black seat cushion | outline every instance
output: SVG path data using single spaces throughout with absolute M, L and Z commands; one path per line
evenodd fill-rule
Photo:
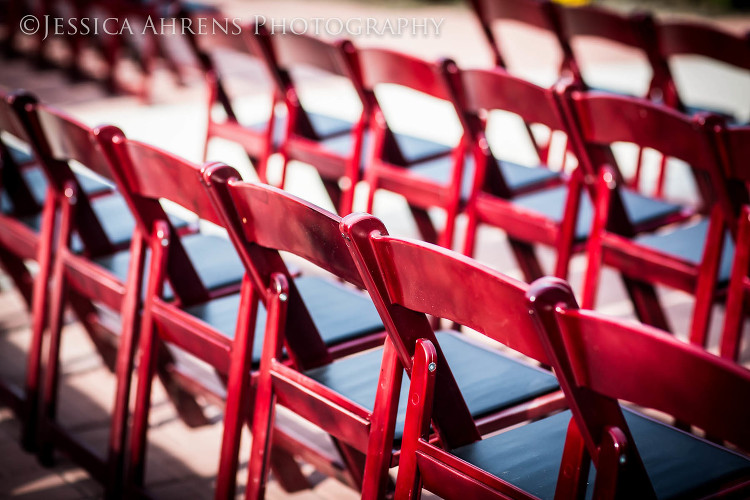
M 240 283 L 244 273 L 244 267 L 239 258 L 233 245 L 227 238 L 216 235 L 198 233 L 182 236 L 181 241 L 203 284 L 208 290 L 212 290 Z M 109 271 L 116 277 L 124 283 L 127 278 L 128 267 L 130 262 L 130 253 L 127 249 L 108 256 L 99 257 L 93 260 Z M 173 298 L 174 294 L 167 283 L 163 297 L 168 300 Z M 146 270 L 148 268 L 148 252 L 147 254 Z
M 30 150 L 21 149 L 13 145 L 3 141 L 12 159 L 15 164 L 20 166 L 33 161 L 34 157 Z
M 536 185 L 542 185 L 560 177 L 560 174 L 542 166 L 530 167 L 511 162 L 495 160 L 508 186 L 511 191 L 531 188 Z M 453 164 L 451 157 L 441 157 L 419 163 L 410 167 L 410 171 L 417 175 L 427 178 L 443 185 L 450 183 Z M 471 158 L 467 156 L 464 166 L 461 189 L 461 197 L 464 201 L 469 199 L 473 186 L 474 164 Z
M 21 169 L 21 174 L 31 193 L 37 205 L 41 206 L 44 202 L 48 185 L 47 179 L 42 169 L 37 166 L 32 166 Z M 100 177 L 88 172 L 82 171 L 75 171 L 76 177 L 85 193 L 91 195 L 105 192 L 113 189 L 113 185 Z M 13 209 L 11 200 L 5 192 L 0 195 L 0 209 L 4 213 L 10 213 Z
M 302 276 L 294 280 L 301 295 L 324 342 L 328 345 L 333 345 L 385 329 L 371 300 L 365 295 L 326 279 L 314 276 Z M 240 298 L 237 293 L 184 309 L 185 311 L 209 324 L 228 337 L 234 337 Z M 253 363 L 258 365 L 262 353 L 263 341 L 266 318 L 266 312 L 262 304 L 258 310 L 252 356 Z
M 438 340 L 469 409 L 474 417 L 480 417 L 551 392 L 558 388 L 557 380 L 552 374 L 508 357 L 497 351 L 479 346 L 452 332 L 437 332 Z M 374 404 L 382 354 L 382 347 L 362 353 L 356 354 L 322 367 L 307 371 L 306 375 L 366 408 L 371 410 Z M 409 384 L 408 377 L 403 377 L 395 435 L 396 441 L 400 441 L 403 432 Z
M 625 416 L 658 498 L 678 498 L 697 490 L 708 492 L 723 482 L 750 475 L 750 460 L 706 441 L 626 409 Z M 569 410 L 556 415 L 513 429 L 452 451 L 456 456 L 489 472 L 543 499 L 553 498 L 568 425 L 571 415 Z M 592 496 L 595 471 L 592 466 L 589 481 L 588 499 Z
M 638 236 L 635 241 L 640 244 L 667 254 L 681 258 L 697 265 L 701 264 L 709 225 L 708 219 L 702 219 L 696 223 L 679 225 L 659 232 Z M 724 241 L 718 275 L 718 285 L 723 286 L 729 282 L 731 273 L 734 250 L 734 243 L 729 233 L 725 232 Z
M 272 133 L 272 144 L 274 148 L 278 148 L 284 142 L 286 131 L 286 116 L 282 115 L 276 114 L 274 121 L 274 125 Z M 268 120 L 244 124 L 243 126 L 257 133 L 262 133 L 268 128 Z
M 630 221 L 635 225 L 641 225 L 677 213 L 682 209 L 680 205 L 643 196 L 631 190 L 621 189 L 622 198 Z M 558 223 L 562 221 L 563 213 L 568 190 L 567 186 L 561 185 L 516 197 L 513 202 L 520 207 L 540 214 Z M 577 241 L 585 240 L 589 234 L 593 217 L 593 206 L 589 197 L 584 192 L 581 197 L 575 235 Z

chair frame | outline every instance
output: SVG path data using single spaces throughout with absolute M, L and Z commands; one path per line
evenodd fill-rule
M 288 160 L 296 160 L 305 162 L 317 170 L 337 213 L 344 215 L 352 212 L 354 199 L 354 189 L 362 177 L 362 157 L 363 141 L 369 122 L 372 97 L 366 93 L 362 85 L 356 50 L 352 42 L 343 39 L 329 42 L 303 34 L 275 34 L 269 38 L 274 60 L 266 58 L 268 68 L 278 85 L 278 93 L 283 96 L 288 113 L 286 134 L 280 151 L 284 161 L 280 186 L 284 187 Z M 315 130 L 301 102 L 290 70 L 301 66 L 307 66 L 331 75 L 347 78 L 352 84 L 362 106 L 362 111 L 350 130 L 323 137 Z M 331 137 L 337 137 L 346 134 L 351 135 L 352 143 L 350 151 L 343 155 L 326 149 L 320 142 Z
M 207 102 L 207 118 L 208 122 L 202 160 L 207 161 L 209 144 L 212 138 L 220 138 L 242 145 L 261 182 L 268 182 L 267 167 L 269 157 L 275 152 L 274 139 L 274 130 L 277 120 L 281 119 L 275 111 L 276 105 L 284 99 L 275 88 L 269 95 L 271 110 L 268 120 L 263 128 L 257 131 L 243 125 L 239 122 L 220 70 L 211 52 L 217 49 L 228 49 L 257 59 L 267 66 L 273 59 L 267 30 L 261 25 L 242 24 L 242 35 L 189 35 L 188 41 L 204 73 L 208 91 Z M 227 116 L 225 120 L 214 120 L 212 110 L 219 104 Z M 268 77 L 274 78 L 272 71 Z
M 558 257 L 554 272 L 556 276 L 566 277 L 569 260 L 574 251 L 584 249 L 574 242 L 575 223 L 581 196 L 585 196 L 580 172 L 574 171 L 567 180 L 563 176 L 532 185 L 526 189 L 514 190 L 509 187 L 496 163 L 497 161 L 489 147 L 481 114 L 490 110 L 502 110 L 516 114 L 529 123 L 540 123 L 553 130 L 563 130 L 567 135 L 567 123 L 554 92 L 537 86 L 513 76 L 500 69 L 487 70 L 462 70 L 451 80 L 457 108 L 471 137 L 471 145 L 475 167 L 474 184 L 466 207 L 467 225 L 462 252 L 470 257 L 474 252 L 477 227 L 480 223 L 490 224 L 507 232 L 512 250 L 528 282 L 544 275 L 531 243 L 540 243 L 557 247 Z M 556 185 L 567 181 L 569 189 L 562 220 L 559 224 L 537 214 L 520 212 L 513 204 L 513 197 Z
M 402 156 L 377 100 L 373 99 L 371 128 L 373 137 L 372 153 L 364 175 L 369 187 L 366 211 L 372 214 L 376 190 L 382 189 L 397 193 L 405 197 L 423 240 L 436 243 L 447 248 L 452 247 L 456 217 L 462 209 L 461 190 L 468 136 L 464 129 L 457 145 L 450 152 L 451 169 L 448 184 L 442 184 L 409 173 L 409 167 L 444 155 L 420 158 L 419 162 L 411 164 Z M 449 59 L 442 59 L 434 63 L 396 52 L 383 49 L 360 49 L 359 58 L 363 84 L 366 92 L 373 96 L 376 85 L 388 83 L 402 86 L 448 102 L 452 101 L 448 78 L 457 72 L 457 65 Z M 446 211 L 446 224 L 440 233 L 436 230 L 427 211 L 431 207 L 439 207 Z
M 690 292 L 698 297 L 691 337 L 697 339 L 704 335 L 710 318 L 712 298 L 723 244 L 723 223 L 728 197 L 720 170 L 720 159 L 712 136 L 717 117 L 690 117 L 643 99 L 611 95 L 595 92 L 583 92 L 568 88 L 560 95 L 571 126 L 571 139 L 580 145 L 581 161 L 596 180 L 594 191 L 594 218 L 587 249 L 589 261 L 585 277 L 582 305 L 590 309 L 594 304 L 601 264 L 615 266 L 620 272 L 639 319 L 669 332 L 669 326 L 652 284 L 659 283 Z M 703 261 L 699 266 L 672 255 L 632 243 L 630 237 L 686 220 L 697 213 L 688 208 L 638 227 L 629 220 L 619 190 L 623 181 L 608 145 L 618 141 L 633 142 L 642 148 L 651 147 L 665 155 L 691 162 L 704 205 L 712 207 Z M 679 134 L 664 136 L 659 130 L 680 130 Z M 617 125 L 606 118 L 618 116 Z M 678 142 L 668 137 L 681 137 Z
M 696 425 L 715 439 L 723 439 L 750 450 L 750 434 L 744 424 L 750 417 L 747 407 L 738 402 L 737 395 L 750 391 L 750 374 L 743 368 L 706 352 L 700 347 L 683 343 L 652 327 L 619 321 L 591 311 L 580 310 L 568 284 L 556 278 L 543 278 L 532 285 L 527 296 L 530 311 L 545 336 L 547 348 L 562 387 L 570 402 L 573 415 L 564 456 L 580 459 L 580 467 L 567 473 L 562 469 L 556 498 L 571 498 L 579 495 L 588 475 L 588 456 L 597 468 L 594 498 L 655 498 L 654 491 L 618 402 L 622 400 L 662 411 L 688 424 Z M 750 491 L 750 477 L 725 485 L 727 493 L 743 495 Z M 621 356 L 625 345 L 631 356 Z M 681 393 L 677 399 L 665 395 Z
M 533 325 L 526 317 L 525 293 L 527 285 L 505 276 L 462 255 L 439 247 L 412 240 L 390 237 L 380 221 L 366 214 L 354 214 L 344 219 L 341 226 L 369 290 L 389 332 L 389 339 L 383 361 L 396 387 L 400 386 L 402 369 L 411 375 L 413 388 L 429 383 L 435 383 L 440 397 L 433 399 L 431 392 L 410 393 L 399 465 L 400 469 L 395 498 L 406 498 L 402 477 L 404 469 L 416 474 L 418 450 L 423 446 L 435 448 L 438 441 L 448 449 L 478 441 L 484 433 L 528 420 L 538 418 L 565 407 L 565 402 L 556 391 L 475 421 L 471 415 L 427 317 L 432 316 L 467 326 L 543 364 L 547 362 L 544 348 Z M 392 442 L 398 401 L 398 389 L 386 391 L 388 403 L 383 402 L 382 411 L 386 413 L 388 426 L 377 425 L 374 413 L 367 466 L 378 482 L 366 483 L 362 496 L 370 498 L 382 493 L 386 478 L 383 453 Z M 520 308 L 505 307 L 501 313 L 496 308 L 482 307 L 477 298 L 491 296 L 504 303 L 517 302 Z M 459 282 L 466 286 L 445 299 L 446 289 L 453 290 Z M 386 368 L 382 368 L 380 383 L 384 383 Z M 429 434 L 430 422 L 438 436 Z M 512 330 L 501 326 L 509 323 L 515 324 Z M 408 489 L 416 485 L 416 481 L 407 481 Z M 424 269 L 440 271 L 426 274 Z M 418 411 L 416 417 L 411 410 L 416 407 Z M 409 267 L 398 264 L 409 261 Z M 461 469 L 465 475 L 470 466 Z M 375 439 L 379 447 L 372 446 Z

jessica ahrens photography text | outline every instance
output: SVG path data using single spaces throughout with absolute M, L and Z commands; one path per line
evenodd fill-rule
M 239 35 L 246 30 L 258 31 L 262 25 L 270 34 L 306 34 L 318 36 L 399 37 L 439 37 L 445 18 L 422 17 L 400 17 L 390 18 L 360 17 L 343 18 L 331 17 L 268 17 L 261 15 L 255 15 L 249 18 L 216 18 L 212 17 L 182 18 L 165 18 L 148 16 L 145 21 L 133 22 L 127 18 L 107 17 L 56 17 L 45 15 L 41 17 L 26 15 L 19 23 L 19 30 L 26 35 L 42 35 L 45 40 L 50 36 L 129 35 L 141 34 L 160 35 L 178 35 L 190 34 L 207 35 L 214 34 Z

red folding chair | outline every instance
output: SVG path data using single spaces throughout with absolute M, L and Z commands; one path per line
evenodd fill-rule
M 556 9 L 561 27 L 561 32 L 575 59 L 573 75 L 576 80 L 590 86 L 586 81 L 585 73 L 596 70 L 592 68 L 581 68 L 581 60 L 585 59 L 585 53 L 594 47 L 586 43 L 596 42 L 626 48 L 635 52 L 651 70 L 650 80 L 645 96 L 657 100 L 664 98 L 662 86 L 665 80 L 659 62 L 654 29 L 655 22 L 650 14 L 639 11 L 628 14 L 622 14 L 614 10 L 593 5 L 571 8 L 557 5 Z
M 506 63 L 507 55 L 503 56 L 505 49 L 495 35 L 497 25 L 503 23 L 516 24 L 551 34 L 559 51 L 560 67 L 555 76 L 571 76 L 578 75 L 577 65 L 571 49 L 562 32 L 557 10 L 552 2 L 548 0 L 471 0 L 470 3 L 476 15 L 495 58 L 495 64 L 514 73 L 514 67 L 509 68 Z M 527 130 L 534 143 L 539 157 L 545 161 L 549 161 L 549 153 L 552 140 L 552 134 L 545 143 L 539 136 L 534 134 L 530 123 L 526 122 Z
M 704 24 L 682 21 L 663 21 L 656 24 L 656 31 L 660 61 L 665 81 L 661 86 L 664 92 L 663 100 L 666 104 L 690 115 L 702 112 L 710 112 L 724 116 L 730 121 L 737 121 L 736 115 L 743 110 L 726 108 L 720 109 L 716 106 L 708 106 L 695 101 L 685 103 L 685 93 L 693 89 L 689 82 L 675 77 L 680 68 L 680 61 L 687 57 L 694 59 L 698 58 L 743 70 L 746 75 L 750 68 L 750 39 L 748 35 L 738 36 Z M 657 182 L 657 194 L 662 195 L 666 170 L 663 165 L 661 174 Z
M 690 117 L 645 100 L 593 92 L 568 91 L 563 97 L 569 116 L 571 138 L 580 145 L 581 159 L 599 178 L 597 190 L 595 214 L 587 251 L 589 260 L 585 278 L 582 304 L 589 309 L 594 305 L 601 264 L 612 266 L 620 272 L 638 316 L 644 322 L 669 331 L 668 323 L 653 287 L 658 283 L 696 295 L 696 308 L 690 334 L 694 342 L 705 338 L 713 300 L 717 297 L 717 288 L 725 287 L 728 279 L 732 248 L 731 239 L 724 229 L 727 220 L 733 216 L 713 134 L 715 120 L 704 117 Z M 709 207 L 710 214 L 702 215 L 691 208 L 642 197 L 638 201 L 643 205 L 657 204 L 657 217 L 643 219 L 641 207 L 632 204 L 630 191 L 621 187 L 621 178 L 610 147 L 614 142 L 628 142 L 657 150 L 666 157 L 679 159 L 689 164 L 700 193 L 702 207 Z
M 4 381 L 0 382 L 0 399 L 16 412 L 22 425 L 22 444 L 29 450 L 33 450 L 38 396 L 40 387 L 41 329 L 44 323 L 47 306 L 47 291 L 54 246 L 55 213 L 59 203 L 54 189 L 50 187 L 44 171 L 32 153 L 32 139 L 29 135 L 18 112 L 26 105 L 34 102 L 33 96 L 20 92 L 8 94 L 0 92 L 0 127 L 3 137 L 0 141 L 0 254 L 0 264 L 22 296 L 31 314 L 33 336 L 27 358 L 26 376 L 23 389 Z M 79 175 L 75 177 L 87 194 L 104 194 L 112 190 L 109 186 L 88 175 Z M 37 272 L 32 274 L 26 264 L 26 260 L 35 260 L 39 266 Z
M 274 81 L 280 84 L 279 95 L 283 96 L 289 114 L 286 134 L 280 150 L 284 160 L 281 186 L 285 186 L 286 165 L 289 160 L 297 160 L 308 164 L 317 170 L 336 211 L 344 215 L 351 213 L 355 188 L 362 176 L 365 131 L 368 124 L 370 99 L 366 96 L 361 83 L 355 49 L 352 43 L 347 40 L 328 42 L 306 35 L 276 34 L 270 37 L 274 59 L 266 58 L 268 70 L 275 75 Z M 298 87 L 303 86 L 305 79 L 324 78 L 334 80 L 334 77 L 344 78 L 353 83 L 353 88 L 357 93 L 362 108 L 355 123 L 329 115 L 311 112 L 305 109 Z M 315 74 L 309 74 L 312 68 Z M 307 70 L 308 74 L 299 74 Z
M 737 217 L 728 219 L 728 226 L 734 237 L 735 251 L 728 285 L 725 315 L 720 347 L 720 356 L 739 361 L 744 320 L 746 316 L 748 291 L 750 291 L 750 227 L 750 194 L 748 188 L 750 177 L 746 166 L 750 153 L 748 146 L 750 126 L 729 126 L 721 128 L 718 134 L 719 144 L 723 162 L 723 171 L 729 183 L 731 209 Z
M 668 77 L 657 48 L 655 21 L 649 13 L 636 11 L 626 15 L 611 9 L 590 5 L 574 8 L 557 7 L 563 35 L 577 60 L 575 67 L 579 70 L 574 75 L 577 81 L 589 88 L 622 94 L 632 94 L 631 89 L 616 89 L 604 88 L 598 84 L 592 84 L 591 80 L 606 73 L 594 63 L 582 64 L 588 54 L 596 51 L 596 44 L 623 49 L 634 54 L 628 59 L 637 60 L 650 70 L 650 79 L 645 87 L 643 96 L 658 102 L 663 101 L 666 92 L 665 87 Z M 643 150 L 640 149 L 632 176 L 627 179 L 628 185 L 636 190 L 640 187 L 643 163 Z M 660 186 L 664 180 L 659 180 L 654 193 L 661 198 L 662 192 Z M 666 167 L 666 160 L 662 159 L 659 176 L 663 177 Z
M 278 327 L 269 321 L 261 368 L 253 430 L 254 437 L 247 496 L 253 498 L 263 495 L 268 461 L 267 447 L 272 438 L 271 427 L 276 406 L 281 405 L 325 430 L 333 437 L 353 473 L 355 484 L 366 498 L 380 498 L 387 492 L 388 468 L 396 464 L 406 400 L 398 396 L 407 388 L 400 383 L 403 369 L 390 340 L 384 347 L 332 361 L 325 353 L 295 347 L 308 344 L 316 338 L 312 335 L 300 336 L 301 329 L 294 325 L 307 315 L 295 289 L 284 284 L 282 274 L 276 273 L 269 289 L 281 306 L 277 311 Z M 353 237 L 346 222 L 328 213 L 269 188 L 248 184 L 227 182 L 216 186 L 216 191 L 223 196 L 228 210 L 234 202 L 232 220 L 246 222 L 235 229 L 247 246 L 256 250 L 281 249 L 301 256 L 355 285 L 367 284 L 371 294 L 374 289 L 360 277 L 363 267 L 355 265 L 344 244 Z M 562 405 L 554 378 L 544 371 L 523 365 L 515 372 L 516 365 L 495 351 L 481 347 L 459 335 L 447 332 L 439 334 L 450 347 L 451 360 L 461 367 L 456 376 L 462 386 L 471 385 L 476 379 L 476 363 L 490 366 L 485 375 L 489 384 L 473 392 L 468 404 L 483 430 L 509 425 Z M 503 387 L 514 387 L 512 396 L 490 401 L 482 396 L 486 391 L 502 393 Z M 291 366 L 280 362 L 282 347 L 286 347 L 295 363 Z M 282 213 L 287 231 L 280 235 L 274 232 Z M 393 335 L 390 317 L 380 310 L 389 335 Z M 432 332 L 423 314 L 419 326 Z M 528 384 L 517 383 L 516 376 L 527 377 Z
M 54 196 L 60 212 L 56 228 L 58 233 L 51 273 L 47 318 L 34 319 L 32 337 L 39 344 L 46 326 L 49 331 L 48 360 L 44 369 L 44 389 L 40 399 L 38 436 L 29 437 L 38 440 L 40 460 L 47 465 L 52 462 L 54 449 L 59 448 L 88 470 L 94 478 L 106 484 L 108 492 L 117 490 L 122 461 L 132 356 L 133 329 L 138 320 L 144 251 L 140 237 L 126 203 L 118 193 L 94 197 L 89 197 L 71 168 L 71 161 L 112 182 L 113 176 L 102 153 L 92 142 L 90 129 L 62 112 L 27 99 L 17 103 L 19 113 L 33 142 L 34 150 L 50 182 L 50 196 Z M 65 305 L 70 305 L 83 324 L 108 366 L 117 374 L 117 386 L 108 449 L 104 458 L 73 437 L 57 418 L 61 335 Z M 181 401 L 182 416 L 189 422 L 205 422 L 195 402 L 187 396 L 168 373 L 169 357 L 165 355 L 159 374 L 171 390 L 169 394 Z M 120 315 L 121 322 L 113 322 L 108 314 L 100 314 L 100 307 Z M 46 293 L 47 281 L 40 285 L 40 293 Z M 185 221 L 174 221 L 180 227 L 185 228 Z M 119 340 L 112 330 L 120 330 Z
M 376 191 L 381 189 L 397 193 L 405 197 L 423 239 L 450 248 L 452 244 L 456 218 L 464 202 L 461 197 L 462 187 L 471 182 L 471 169 L 466 167 L 466 132 L 462 130 L 462 135 L 457 144 L 453 147 L 414 137 L 394 133 L 387 121 L 377 100 L 373 98 L 372 136 L 372 154 L 365 172 L 365 179 L 369 186 L 367 212 L 372 213 Z M 358 51 L 364 89 L 370 95 L 375 96 L 376 87 L 386 84 L 395 85 L 420 92 L 432 98 L 451 101 L 451 92 L 447 82 L 447 75 L 457 72 L 456 64 L 449 60 L 433 63 L 400 53 L 381 49 L 363 49 Z M 430 207 L 441 207 L 446 213 L 445 227 L 438 233 L 427 211 Z
M 563 119 L 554 93 L 510 75 L 501 69 L 488 70 L 461 70 L 452 81 L 459 111 L 471 138 L 475 168 L 473 186 L 465 186 L 467 227 L 463 251 L 467 256 L 473 254 L 478 224 L 490 224 L 507 232 L 511 247 L 529 283 L 544 274 L 535 255 L 533 245 L 538 243 L 555 246 L 558 256 L 555 275 L 566 277 L 568 263 L 572 252 L 583 249 L 582 243 L 586 235 L 582 229 L 579 234 L 573 232 L 580 203 L 588 203 L 587 194 L 582 192 L 579 172 L 574 172 L 569 179 L 560 172 L 552 171 L 542 162 L 537 166 L 529 167 L 498 159 L 495 153 L 502 157 L 503 151 L 492 151 L 485 134 L 486 126 L 485 118 L 491 111 L 500 110 L 515 114 L 527 123 L 538 123 L 557 131 L 566 131 L 567 127 Z
M 105 150 L 144 237 L 144 243 L 150 250 L 150 266 L 146 285 L 139 348 L 138 382 L 130 442 L 127 488 L 140 490 L 143 486 L 152 380 L 158 366 L 160 345 L 167 342 L 209 364 L 227 382 L 225 424 L 220 471 L 217 483 L 217 497 L 231 496 L 234 486 L 241 427 L 253 404 L 250 375 L 260 359 L 261 335 L 254 335 L 257 321 L 261 330 L 265 316 L 257 306 L 259 294 L 252 279 L 244 279 L 240 293 L 228 285 L 246 273 L 246 255 L 239 255 L 230 241 L 217 235 L 180 237 L 157 201 L 164 198 L 192 212 L 203 220 L 222 226 L 224 222 L 215 209 L 202 181 L 200 167 L 143 143 L 127 140 L 114 128 L 99 129 L 99 142 Z M 362 297 L 354 296 L 323 279 L 303 277 L 298 279 L 312 296 L 338 298 L 338 304 L 319 303 L 314 312 L 320 314 L 335 326 L 324 335 L 325 342 L 341 350 L 355 350 L 365 342 L 368 346 L 382 340 L 382 325 L 373 309 Z M 212 394 L 203 380 L 183 371 L 176 375 L 221 404 L 222 395 Z M 286 466 L 292 464 L 290 451 L 285 451 Z M 345 311 L 351 315 L 343 322 L 337 315 Z M 292 451 L 299 445 L 289 444 Z
M 662 21 L 656 24 L 659 55 L 664 65 L 664 73 L 668 78 L 664 86 L 664 99 L 665 103 L 689 114 L 694 114 L 701 111 L 708 111 L 725 115 L 734 119 L 738 110 L 734 109 L 719 110 L 694 103 L 685 103 L 684 94 L 686 89 L 680 90 L 683 86 L 689 88 L 689 82 L 676 80 L 673 72 L 679 65 L 679 57 L 684 56 L 701 57 L 717 63 L 721 63 L 750 72 L 750 35 L 739 36 L 705 24 L 683 21 Z
M 560 383 L 570 403 L 573 417 L 568 432 L 563 461 L 579 462 L 579 468 L 561 469 L 556 498 L 582 498 L 585 481 L 591 482 L 590 461 L 596 467 L 593 498 L 664 498 L 747 497 L 750 492 L 750 458 L 715 443 L 725 442 L 750 451 L 750 431 L 747 425 L 750 414 L 744 395 L 750 393 L 750 372 L 735 364 L 711 355 L 698 346 L 685 344 L 651 327 L 612 319 L 592 311 L 580 310 L 568 285 L 560 280 L 547 278 L 534 284 L 529 291 L 529 306 L 547 340 L 547 348 Z M 712 442 L 677 429 L 621 405 L 619 400 L 662 412 L 704 431 Z M 563 433 L 565 421 L 557 432 Z
M 208 123 L 203 158 L 206 162 L 210 140 L 218 138 L 240 144 L 245 151 L 260 180 L 267 183 L 267 164 L 269 156 L 280 146 L 286 121 L 275 112 L 276 106 L 282 99 L 271 82 L 272 89 L 268 89 L 267 73 L 263 63 L 273 60 L 266 30 L 262 25 L 242 24 L 242 34 L 235 34 L 233 25 L 225 34 L 220 28 L 209 34 L 189 34 L 187 39 L 205 75 L 208 90 L 207 109 Z M 260 121 L 248 118 L 246 108 L 236 101 L 248 92 L 248 81 L 253 92 L 258 88 L 265 92 L 269 100 L 270 112 L 268 118 Z M 191 18 L 197 24 L 221 15 L 210 16 L 200 13 Z M 262 73 L 261 81 L 255 80 Z M 224 19 L 218 19 L 218 23 L 224 23 Z
M 364 483 L 363 496 L 374 498 L 382 494 L 389 457 L 386 451 L 395 438 L 401 441 L 398 482 L 395 498 L 406 498 L 406 490 L 417 484 L 413 479 L 405 489 L 402 475 L 409 477 L 419 468 L 425 487 L 443 497 L 452 498 L 460 491 L 474 499 L 476 479 L 472 474 L 482 464 L 466 465 L 458 475 L 467 481 L 462 487 L 449 486 L 454 476 L 445 471 L 426 471 L 419 460 L 423 445 L 449 457 L 447 450 L 466 448 L 484 442 L 480 436 L 491 429 L 538 418 L 565 407 L 565 401 L 559 397 L 554 376 L 545 370 L 497 350 L 499 343 L 529 358 L 533 362 L 547 363 L 546 354 L 530 319 L 525 299 L 526 285 L 454 252 L 424 243 L 389 236 L 380 222 L 372 216 L 353 215 L 344 219 L 342 227 L 370 293 L 387 327 L 389 339 L 382 357 L 380 387 L 372 419 L 366 471 L 380 482 Z M 478 338 L 446 331 L 433 332 L 427 315 L 459 324 L 477 333 Z M 431 394 L 407 392 L 407 383 L 401 380 L 403 368 L 412 378 L 412 388 L 430 374 L 435 374 L 435 399 Z M 534 452 L 518 445 L 508 452 L 525 454 L 527 460 Z M 421 365 L 423 348 L 429 344 L 431 358 Z M 414 421 L 414 408 L 425 411 Z M 554 484 L 555 476 L 548 473 L 544 479 Z
M 557 10 L 552 2 L 548 0 L 471 0 L 470 3 L 476 15 L 495 58 L 495 65 L 500 67 L 507 68 L 503 54 L 504 50 L 495 34 L 495 26 L 498 22 L 509 21 L 546 31 L 553 34 L 561 52 L 561 60 L 560 75 L 577 74 L 577 68 L 574 56 L 566 38 L 562 32 Z

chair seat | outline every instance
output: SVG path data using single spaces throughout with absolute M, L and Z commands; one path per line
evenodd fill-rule
M 42 169 L 37 166 L 22 168 L 21 173 L 36 203 L 41 206 L 44 202 L 48 185 L 47 179 Z M 91 195 L 105 192 L 113 189 L 113 185 L 91 174 L 84 172 L 76 172 L 77 179 L 86 194 Z M 0 209 L 4 213 L 9 213 L 13 209 L 11 200 L 5 192 L 0 195 Z M 21 155 L 25 158 L 24 163 L 29 161 L 34 158 L 21 151 L 17 150 L 11 148 L 11 156 L 16 160 L 16 154 Z M 18 151 L 15 155 L 12 151 Z
M 641 225 L 678 213 L 683 209 L 680 205 L 647 197 L 630 190 L 620 190 L 629 219 L 635 225 Z M 567 186 L 562 185 L 515 197 L 513 202 L 520 207 L 538 213 L 558 223 L 562 221 L 563 213 L 568 190 Z M 577 241 L 585 240 L 589 234 L 593 217 L 593 206 L 589 197 L 584 193 L 581 197 L 575 235 Z
M 705 494 L 726 481 L 750 475 L 750 460 L 706 441 L 626 409 L 624 414 L 658 498 L 668 499 L 677 498 L 700 489 Z M 553 498 L 568 425 L 571 415 L 570 410 L 502 433 L 451 451 L 456 456 L 543 499 Z M 591 466 L 587 498 L 591 497 L 596 470 Z
M 334 345 L 370 333 L 381 332 L 384 328 L 375 307 L 366 295 L 357 292 L 329 280 L 313 276 L 303 276 L 294 280 L 301 295 L 324 342 L 328 345 Z M 207 323 L 223 334 L 230 338 L 234 337 L 240 299 L 239 294 L 234 294 L 215 299 L 203 304 L 187 307 L 185 311 Z M 258 310 L 252 356 L 252 362 L 257 365 L 260 361 L 263 344 L 263 335 L 266 319 L 266 310 L 261 304 Z
M 541 166 L 535 167 L 529 167 L 512 162 L 496 160 L 498 166 L 511 191 L 529 189 L 536 185 L 542 185 L 560 177 L 560 173 L 553 171 Z M 449 157 L 441 157 L 411 166 L 409 170 L 415 174 L 432 180 L 446 186 L 450 181 L 453 160 Z M 473 161 L 467 156 L 464 165 L 461 190 L 461 197 L 464 201 L 469 199 L 473 186 Z
M 244 268 L 236 253 L 235 249 L 228 239 L 220 236 L 197 233 L 184 236 L 180 239 L 191 262 L 195 263 L 197 273 L 204 285 L 209 291 L 241 283 L 244 272 Z M 93 259 L 96 263 L 108 270 L 122 282 L 126 282 L 130 256 L 129 250 L 124 250 L 114 254 Z M 167 283 L 164 294 L 164 298 L 170 301 L 175 295 Z M 147 253 L 146 267 L 147 269 L 149 256 Z
M 559 388 L 555 377 L 550 373 L 510 358 L 497 351 L 481 347 L 464 339 L 461 335 L 450 332 L 437 332 L 437 338 L 470 411 L 475 418 L 484 416 L 551 392 Z M 307 371 L 306 375 L 366 408 L 372 410 L 375 399 L 382 355 L 382 347 L 362 353 L 353 355 L 322 367 Z M 400 441 L 403 431 L 409 387 L 409 377 L 403 377 L 395 435 L 396 442 Z
M 693 263 L 697 266 L 701 263 L 710 221 L 702 219 L 696 223 L 687 225 L 681 225 L 675 228 L 668 228 L 664 231 L 639 236 L 634 240 L 639 244 L 672 256 L 678 257 L 686 261 Z M 734 243 L 729 233 L 725 232 L 724 241 L 718 276 L 719 286 L 728 284 L 731 273 L 734 250 Z
M 32 162 L 34 158 L 33 154 L 29 151 L 20 149 L 10 144 L 4 142 L 12 159 L 16 165 L 23 165 Z
M 284 115 L 280 116 L 277 114 L 274 121 L 274 125 L 272 133 L 272 145 L 275 149 L 279 148 L 284 141 L 286 132 L 286 116 Z M 268 127 L 268 119 L 260 122 L 244 123 L 241 125 L 261 135 Z
M 307 115 L 313 128 L 320 138 L 325 138 L 349 132 L 354 126 L 352 122 L 331 116 L 308 112 Z

